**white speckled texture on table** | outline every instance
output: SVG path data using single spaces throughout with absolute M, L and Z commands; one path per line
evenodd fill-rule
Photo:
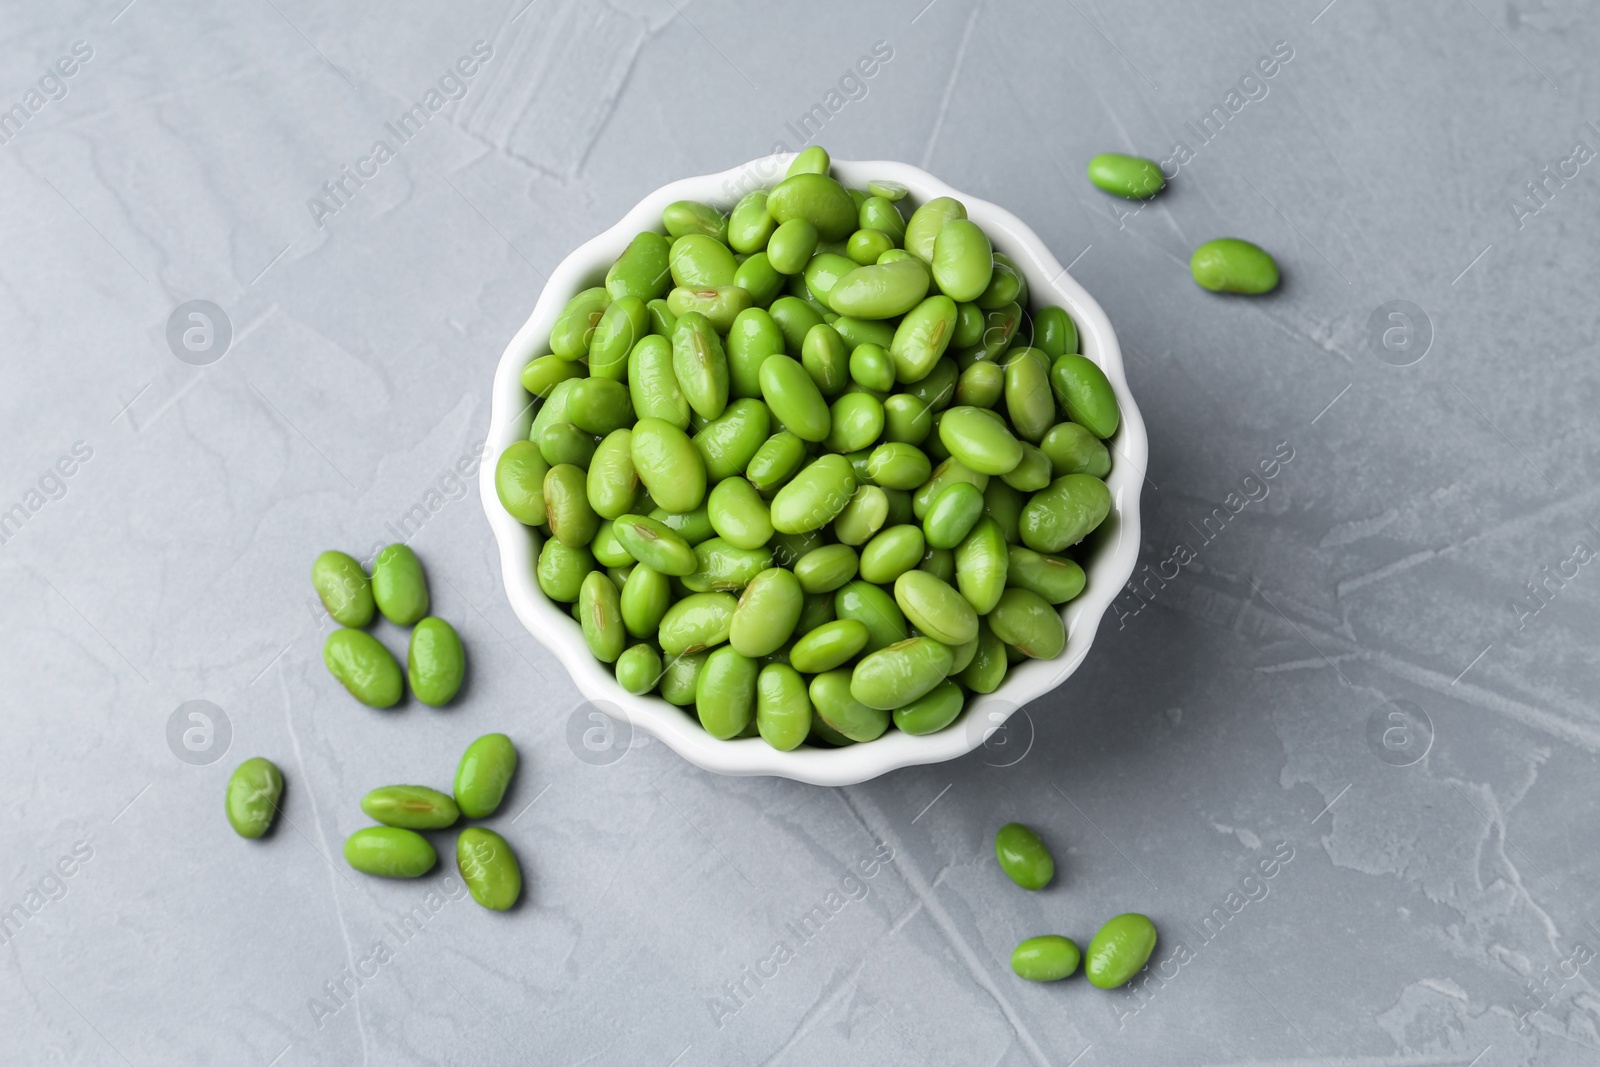
M 738 4 L 725 0 L 472 0 L 457 4 L 6 0 L 0 19 L 0 707 L 0 1063 L 23 1064 L 1063 1065 L 1579 1065 L 1600 1061 L 1597 650 L 1600 627 L 1600 374 L 1596 374 L 1600 12 L 1580 0 L 1289 0 Z M 1077 674 L 969 757 L 838 790 L 704 774 L 646 736 L 608 733 L 509 610 L 474 478 L 495 364 L 557 262 L 659 184 L 818 139 L 840 158 L 905 159 L 1024 218 L 1111 314 L 1151 437 L 1142 565 Z M 426 561 L 436 610 L 461 629 L 470 681 L 453 707 L 355 705 L 323 669 L 309 562 L 329 546 L 360 555 L 403 536 Z M 367 788 L 399 781 L 447 786 L 464 744 L 490 730 L 511 734 L 524 760 L 495 827 L 523 857 L 526 900 L 508 915 L 479 909 L 449 869 L 413 883 L 376 880 L 347 869 L 339 852 Z M 1087 939 L 1121 911 L 1149 913 L 1162 935 L 1150 968 L 1126 991 L 1021 982 L 1007 966 L 1016 941 L 1047 932 Z M 1224 234 L 1258 241 L 1283 265 L 1283 286 L 1265 299 L 1210 295 L 1187 276 L 1191 248 Z M 280 825 L 261 842 L 235 838 L 221 812 L 230 768 L 255 754 L 276 760 L 289 781 Z M 994 829 L 1012 819 L 1036 826 L 1057 855 L 1057 881 L 1031 895 L 1006 882 L 991 856 Z M 1090 187 L 1083 167 L 1097 151 L 1139 152 L 1177 175 L 1142 209 Z

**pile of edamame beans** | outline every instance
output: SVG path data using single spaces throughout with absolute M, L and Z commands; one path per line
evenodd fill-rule
M 325 608 L 341 628 L 332 631 L 324 642 L 323 656 L 326 667 L 357 700 L 373 708 L 388 708 L 400 702 L 407 679 L 414 695 L 425 704 L 442 707 L 455 697 L 464 678 L 465 658 L 459 635 L 447 621 L 427 614 L 431 598 L 420 561 L 406 544 L 391 544 L 376 554 L 370 579 L 358 560 L 336 549 L 322 552 L 313 563 L 312 582 Z M 383 644 L 364 629 L 373 621 L 375 610 L 396 625 L 413 627 L 408 643 L 407 670 L 403 679 L 398 662 Z
M 369 791 L 359 803 L 364 814 L 381 825 L 359 829 L 347 838 L 342 851 L 349 866 L 368 875 L 391 878 L 419 878 L 436 868 L 438 856 L 434 846 L 420 831 L 447 830 L 463 818 L 482 819 L 496 813 L 517 768 L 517 753 L 509 738 L 499 733 L 480 736 L 465 751 L 457 767 L 452 795 L 421 785 L 384 786 Z M 510 909 L 521 895 L 523 878 L 520 864 L 508 842 L 496 832 L 480 825 L 463 828 L 456 839 L 456 866 L 472 898 L 486 909 L 501 911 Z M 285 781 L 279 768 L 268 759 L 256 756 L 240 764 L 230 776 L 224 806 L 230 824 L 239 836 L 254 840 L 266 834 L 277 817 Z
M 1069 977 L 1077 971 L 1081 959 L 1088 982 L 1100 989 L 1116 989 L 1128 983 L 1147 963 L 1156 946 L 1157 932 L 1149 917 L 1138 913 L 1124 913 L 1107 920 L 1095 934 L 1085 953 L 1071 938 L 1054 934 L 1031 937 L 1017 944 L 1010 959 L 1014 974 L 1031 981 L 1058 981 Z M 1049 849 L 1034 830 L 1020 823 L 1007 823 L 996 833 L 994 846 L 997 863 L 1012 882 L 1031 892 L 1045 888 L 1054 877 L 1055 865 Z
M 529 436 L 498 456 L 495 487 L 508 513 L 545 536 L 535 571 L 544 595 L 571 608 L 589 648 L 627 691 L 693 707 L 706 731 L 724 740 L 758 735 L 779 750 L 872 741 L 893 727 L 915 735 L 943 730 L 958 718 L 969 694 L 994 692 L 1014 661 L 1058 656 L 1067 642 L 1059 607 L 1083 591 L 1086 574 L 1068 553 L 1110 513 L 1108 439 L 1119 429 L 1118 402 L 1103 371 L 1078 351 L 1077 326 L 1062 307 L 1029 308 L 1027 280 L 953 198 L 937 197 L 907 213 L 906 188 L 888 180 L 851 190 L 831 177 L 828 153 L 816 146 L 801 152 L 775 188 L 746 194 L 729 212 L 683 200 L 663 210 L 662 230 L 638 233 L 598 285 L 574 295 L 551 327 L 547 353 L 526 364 L 521 383 L 540 401 Z

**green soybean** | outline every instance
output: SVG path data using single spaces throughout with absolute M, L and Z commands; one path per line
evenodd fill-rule
M 858 569 L 858 554 L 853 547 L 843 544 L 835 544 L 812 549 L 793 562 L 792 569 L 804 592 L 810 594 L 832 592 L 854 578 Z
M 734 278 L 734 285 L 748 293 L 750 298 L 744 309 L 765 308 L 783 290 L 784 276 L 774 269 L 766 252 L 762 251 L 749 256 L 737 269 Z
M 731 402 L 720 416 L 707 422 L 694 437 L 693 443 L 703 462 L 709 480 L 715 482 L 734 476 L 744 470 L 766 439 L 771 426 L 771 416 L 766 404 L 757 399 L 743 398 Z
M 826 323 L 819 323 L 808 331 L 802 346 L 801 363 L 823 396 L 834 396 L 845 388 L 849 380 L 849 361 L 848 350 L 842 338 L 834 327 Z
M 691 410 L 679 387 L 673 368 L 671 343 L 667 338 L 651 334 L 640 339 L 629 355 L 627 373 L 630 402 L 638 418 L 657 418 L 670 422 L 681 430 L 689 427 Z
M 455 629 L 444 619 L 429 616 L 419 621 L 413 629 L 408 643 L 407 664 L 408 682 L 412 692 L 422 703 L 432 706 L 442 706 L 449 703 L 459 691 L 465 672 L 465 658 L 462 643 Z
M 1007 585 L 1009 562 L 1008 546 L 998 522 L 991 518 L 981 518 L 956 549 L 954 559 L 958 591 L 979 615 L 985 615 L 995 608 Z
M 391 653 L 376 639 L 362 630 L 343 628 L 331 632 L 324 642 L 323 657 L 327 669 L 358 701 L 371 707 L 386 708 L 398 703 L 403 693 L 403 683 L 400 667 Z
M 1005 369 L 997 362 L 979 359 L 962 371 L 957 382 L 954 400 L 957 405 L 984 408 L 992 408 L 1004 394 L 1006 375 Z M 1052 406 L 1050 411 L 1054 414 L 1054 406 L 1047 387 L 1044 401 Z
M 1053 359 L 1066 354 L 1079 352 L 1079 336 L 1075 323 L 1067 312 L 1059 306 L 1051 305 L 1040 310 L 1034 317 L 1034 344 Z
M 954 552 L 948 549 L 927 548 L 917 569 L 923 570 L 948 584 L 955 583 Z
M 618 541 L 634 559 L 665 575 L 680 576 L 691 574 L 698 568 L 698 561 L 693 548 L 688 541 L 660 520 L 645 516 L 633 514 L 621 516 L 613 522 L 613 531 Z
M 784 533 L 800 533 L 821 528 L 834 520 L 850 501 L 857 484 L 856 476 L 848 460 L 841 456 L 829 454 L 818 458 L 809 464 L 777 492 L 771 504 L 771 517 L 775 530 Z
M 831 423 L 829 407 L 816 383 L 799 362 L 786 355 L 777 354 L 768 357 L 762 364 L 759 374 L 763 398 L 774 416 L 791 432 L 805 441 L 820 442 L 827 438 Z
M 862 387 L 880 392 L 886 392 L 893 388 L 895 381 L 894 364 L 888 353 L 882 346 L 869 343 L 857 346 L 850 354 L 848 366 L 850 378 Z
M 988 287 L 973 301 L 980 310 L 996 310 L 1012 303 L 1027 305 L 1028 291 L 1026 280 L 1007 255 L 996 252 L 993 256 L 993 271 Z
M 960 683 L 974 693 L 985 694 L 991 693 L 1000 686 L 1008 669 L 1007 647 L 991 630 L 986 619 L 980 619 L 979 633 L 973 657 L 969 663 L 959 674 Z
M 937 197 L 926 202 L 913 213 L 906 227 L 904 247 L 923 261 L 932 263 L 934 256 L 937 236 L 949 221 L 967 218 L 966 208 L 959 201 L 948 197 Z
M 1154 950 L 1158 938 L 1155 928 L 1149 917 L 1136 913 L 1125 913 L 1108 920 L 1096 933 L 1084 955 L 1084 970 L 1088 981 L 1098 989 L 1116 989 L 1126 984 L 1145 966 Z
M 806 443 L 791 432 L 783 431 L 768 438 L 751 459 L 745 472 L 750 483 L 761 493 L 773 492 L 784 484 L 797 473 L 807 458 Z
M 372 621 L 375 605 L 372 584 L 359 562 L 346 553 L 330 550 L 322 553 L 314 561 L 311 574 L 312 583 L 323 605 L 335 622 L 344 627 L 363 628 Z M 518 477 L 526 472 L 527 450 L 518 448 L 530 442 L 515 442 L 507 451 L 517 450 L 509 468 L 503 454 L 496 471 L 497 492 L 508 511 L 521 521 L 527 522 L 522 516 L 538 516 L 529 526 L 543 523 L 542 496 L 536 498 L 538 507 L 521 491 L 524 483 Z M 506 468 L 505 482 L 510 484 L 502 490 L 502 468 Z M 516 509 L 505 503 L 508 495 Z
M 636 342 L 647 335 L 649 330 L 649 315 L 644 301 L 637 296 L 624 296 L 612 302 L 604 312 L 592 338 L 589 353 L 589 371 L 593 377 L 621 380 L 626 379 L 628 358 Z
M 931 261 L 933 278 L 943 293 L 956 301 L 971 301 L 982 295 L 989 286 L 994 267 L 993 250 L 987 236 L 979 226 L 965 219 L 951 219 L 936 234 Z
M 552 466 L 546 475 L 543 488 L 549 526 L 553 537 L 569 547 L 582 547 L 592 540 L 600 521 L 588 498 L 586 473 L 575 465 L 565 463 Z
M 692 512 L 704 501 L 706 489 L 706 470 L 700 454 L 682 429 L 662 419 L 647 417 L 639 420 L 633 428 L 630 446 L 635 470 L 653 500 L 669 512 Z
M 550 354 L 535 359 L 526 364 L 520 375 L 521 384 L 534 397 L 546 398 L 560 382 L 581 376 L 584 372 L 582 365 L 564 360 L 557 356 Z
M 895 238 L 889 233 L 879 229 L 863 228 L 853 233 L 846 243 L 846 255 L 859 265 L 868 265 L 878 263 L 881 256 L 895 249 Z
M 723 647 L 711 652 L 697 678 L 695 703 L 698 717 L 703 727 L 715 738 L 726 740 L 739 736 L 753 721 L 756 709 L 756 694 L 759 666 L 754 659 L 741 654 L 732 647 Z
M 805 218 L 793 218 L 776 227 L 766 247 L 767 258 L 774 270 L 783 275 L 795 275 L 801 273 L 816 251 L 819 235 L 817 227 Z
M 696 201 L 680 200 L 667 205 L 662 214 L 663 226 L 671 237 L 677 238 L 691 234 L 700 234 L 722 241 L 726 241 L 728 221 L 727 217 L 711 206 Z
M 624 690 L 634 695 L 646 695 L 655 688 L 662 673 L 662 661 L 659 653 L 650 644 L 638 643 L 626 649 L 616 662 L 615 673 L 618 682 Z
M 637 234 L 606 274 L 606 288 L 613 301 L 631 297 L 647 302 L 663 296 L 670 287 L 669 259 L 671 243 L 658 233 L 646 231 Z
M 885 416 L 885 440 L 891 442 L 901 442 L 913 445 L 921 445 L 928 437 L 932 429 L 933 416 L 925 402 L 916 396 L 904 393 L 899 393 L 890 396 L 883 401 Z
M 278 767 L 268 759 L 255 757 L 243 762 L 234 770 L 228 781 L 225 798 L 225 812 L 230 825 L 241 838 L 258 839 L 267 832 L 276 817 L 284 787 L 284 779 Z
M 849 502 L 834 521 L 833 530 L 840 543 L 857 547 L 867 542 L 887 521 L 889 506 L 887 494 L 882 488 L 871 485 L 860 485 Z
M 897 380 L 903 383 L 917 383 L 928 376 L 948 347 L 957 317 L 956 304 L 950 297 L 942 294 L 928 297 L 907 311 L 896 328 L 889 350 L 896 372 Z
M 467 747 L 459 762 L 453 782 L 453 796 L 462 815 L 475 819 L 486 818 L 497 810 L 515 772 L 518 760 L 516 749 L 509 737 L 502 733 L 491 733 L 478 738 Z
M 965 539 L 984 513 L 984 494 L 972 484 L 965 482 L 955 482 L 943 490 L 931 503 L 922 520 L 927 545 L 940 549 L 953 549 Z
M 1013 587 L 1005 590 L 987 617 L 991 628 L 1002 641 L 1031 658 L 1048 659 L 1058 656 L 1065 647 L 1066 635 L 1065 626 L 1055 608 L 1042 597 L 1024 588 Z
M 797 670 L 786 664 L 772 663 L 763 667 L 757 677 L 756 725 L 760 736 L 778 751 L 790 751 L 799 746 L 810 731 L 813 711 L 804 679 Z
M 852 619 L 865 625 L 869 634 L 866 649 L 870 652 L 910 637 L 907 619 L 896 599 L 880 587 L 864 580 L 853 580 L 840 588 L 834 595 L 835 615 L 840 619 Z
M 1103 191 L 1129 199 L 1144 200 L 1154 196 L 1165 187 L 1165 179 L 1159 166 L 1149 159 L 1118 153 L 1102 153 L 1091 158 L 1087 167 L 1087 175 L 1092 184 Z
M 853 453 L 867 448 L 881 437 L 885 423 L 883 404 L 868 392 L 850 392 L 836 399 L 830 410 L 830 430 L 824 442 L 829 450 L 844 453 Z
M 757 549 L 740 549 L 715 536 L 695 546 L 697 568 L 695 572 L 681 579 L 683 586 L 695 592 L 726 591 L 740 591 L 759 572 L 773 565 L 774 553 L 767 545 Z
M 814 326 L 824 321 L 821 312 L 806 302 L 793 296 L 782 296 L 773 301 L 768 313 L 781 333 L 784 351 L 791 353 L 802 351 L 805 337 Z
M 839 333 L 851 351 L 864 344 L 874 344 L 886 350 L 892 343 L 894 332 L 894 326 L 881 321 L 863 319 L 841 315 L 830 323 Z
M 821 145 L 813 145 L 799 151 L 786 170 L 786 177 L 791 177 L 797 174 L 810 173 L 825 175 L 829 173 L 831 160 L 828 152 Z
M 1103 481 L 1088 474 L 1069 474 L 1055 479 L 1047 488 L 1036 493 L 1023 508 L 1019 518 L 1019 530 L 1022 543 L 1036 551 L 1048 553 L 1058 552 L 1076 543 L 1099 526 L 1111 509 L 1111 494 Z
M 725 591 L 695 593 L 678 601 L 669 608 L 661 620 L 658 631 L 658 642 L 664 652 L 670 655 L 698 652 L 721 644 L 727 640 L 734 612 L 738 605 L 737 599 Z
M 691 545 L 697 545 L 715 536 L 715 532 L 710 523 L 707 507 L 703 504 L 686 512 L 669 512 L 662 508 L 657 508 L 651 511 L 648 517 L 658 520 L 676 533 Z
M 992 475 L 1005 474 L 1017 466 L 1023 456 L 1022 445 L 1001 420 L 993 417 L 980 407 L 955 406 L 941 413 L 938 428 L 939 437 L 955 458 L 973 472 Z
M 773 534 L 773 529 L 768 506 L 749 482 L 738 478 L 729 478 L 717 484 L 708 498 L 708 515 L 717 534 L 729 543 L 739 548 L 754 549 L 766 544 Z
M 828 726 L 850 740 L 858 742 L 871 741 L 882 735 L 890 723 L 890 716 L 887 711 L 870 707 L 860 702 L 851 693 L 851 670 L 835 669 L 817 675 L 811 680 L 808 692 L 817 713 Z
M 606 436 L 596 448 L 586 474 L 586 495 L 595 512 L 604 519 L 614 519 L 628 512 L 636 500 L 639 481 L 631 457 L 631 430 L 618 429 Z
M 392 544 L 381 550 L 374 560 L 372 578 L 372 593 L 376 606 L 389 621 L 402 626 L 411 625 L 426 614 L 429 602 L 428 589 L 420 562 L 413 551 L 406 544 Z
M 528 526 L 544 526 L 547 520 L 543 494 L 543 481 L 549 467 L 533 441 L 522 440 L 511 443 L 501 454 L 496 463 L 495 478 L 496 493 L 502 505 L 512 517 Z M 371 621 L 373 602 L 370 585 L 363 571 L 360 582 L 365 588 L 365 615 L 359 610 L 347 610 L 348 619 L 334 616 L 343 625 L 364 626 Z M 320 555 L 313 571 L 313 581 L 326 606 L 330 601 L 319 580 L 317 567 L 323 563 Z M 338 580 L 342 589 L 347 579 L 339 576 Z M 336 569 L 330 577 L 339 575 Z
M 385 825 L 415 830 L 446 828 L 455 824 L 459 817 L 457 802 L 450 796 L 430 787 L 413 785 L 397 785 L 376 788 L 368 792 L 360 801 L 361 810 L 370 818 Z
M 698 679 L 708 657 L 706 652 L 668 656 L 659 684 L 663 698 L 673 705 L 683 707 L 694 703 Z
M 729 375 L 727 362 L 721 340 L 707 318 L 695 311 L 679 317 L 672 339 L 674 373 L 685 398 L 692 409 L 706 419 L 713 419 L 722 413 L 729 399 Z
M 580 589 L 579 605 L 579 619 L 583 635 L 591 653 L 602 662 L 613 663 L 625 648 L 627 636 L 621 613 L 619 589 L 605 573 L 596 571 L 587 575 Z
M 679 318 L 691 312 L 702 314 L 717 332 L 725 334 L 738 314 L 751 308 L 754 302 L 752 292 L 733 281 L 728 285 L 716 287 L 674 288 L 667 297 L 668 309 Z M 591 367 L 595 355 L 591 352 Z M 596 349 L 600 335 L 597 331 Z
M 1007 417 L 1023 440 L 1037 444 L 1054 423 L 1055 413 L 1051 390 L 1049 357 L 1041 350 L 1029 347 L 1011 349 L 1005 356 L 1005 396 Z
M 830 286 L 825 300 L 839 314 L 865 319 L 886 319 L 904 314 L 919 305 L 927 294 L 931 279 L 927 268 L 918 260 L 856 266 Z
M 1044 935 L 1021 941 L 1013 951 L 1010 961 L 1014 973 L 1027 980 L 1041 982 L 1063 980 L 1077 971 L 1081 956 L 1079 946 L 1071 939 L 1058 935 Z
M 551 422 L 541 430 L 538 440 L 539 453 L 548 466 L 567 464 L 586 469 L 590 463 L 598 443 L 594 436 L 567 422 Z
M 437 864 L 437 855 L 432 845 L 416 831 L 397 827 L 381 826 L 358 830 L 347 838 L 343 848 L 344 857 L 351 867 L 366 874 L 391 878 L 416 878 L 428 873 Z
M 1280 279 L 1279 267 L 1271 255 L 1253 243 L 1236 238 L 1218 238 L 1200 245 L 1191 255 L 1190 268 L 1194 280 L 1202 287 L 1212 291 L 1248 294 L 1261 294 L 1276 289 Z
M 1114 390 L 1103 371 L 1084 355 L 1068 354 L 1055 359 L 1050 372 L 1050 382 L 1057 398 L 1071 420 L 1082 425 L 1102 440 L 1114 436 L 1119 424 L 1119 411 Z
M 893 713 L 893 722 L 902 732 L 913 735 L 925 735 L 935 733 L 948 727 L 960 714 L 964 706 L 965 698 L 960 687 L 955 683 L 947 680 L 941 682 L 924 695 L 896 709 Z
M 767 192 L 762 189 L 747 194 L 736 204 L 728 219 L 727 237 L 728 243 L 735 252 L 746 254 L 756 253 L 766 247 L 777 224 L 767 210 Z
M 892 526 L 876 534 L 862 550 L 860 558 L 860 573 L 864 580 L 881 585 L 891 584 L 902 574 L 917 567 L 921 561 L 925 550 L 925 540 L 923 532 L 918 526 L 908 524 Z
M 1024 442 L 1022 459 L 1016 467 L 1002 475 L 999 483 L 991 481 L 991 485 L 1003 484 L 1021 492 L 1034 492 L 1047 487 L 1055 475 L 1053 464 L 1044 449 Z
M 856 226 L 857 209 L 854 201 L 842 185 L 823 174 L 799 173 L 787 177 L 768 193 L 767 210 L 780 225 L 794 218 L 804 219 L 814 225 L 823 240 L 835 241 L 846 239 Z
M 1086 583 L 1086 576 L 1081 566 L 1073 560 L 1064 557 L 1042 554 L 1022 546 L 1013 544 L 1008 546 L 1007 585 L 1028 590 L 1055 606 L 1073 599 L 1081 593 Z
M 491 910 L 503 911 L 513 907 L 522 892 L 522 876 L 520 866 L 507 841 L 499 834 L 482 827 L 469 827 L 458 834 L 456 850 L 457 868 L 472 897 L 479 905 Z
M 869 707 L 889 711 L 905 706 L 937 687 L 951 671 L 954 654 L 949 646 L 929 637 L 913 637 L 884 647 L 863 657 L 853 669 L 850 692 L 855 699 Z
M 730 380 L 730 395 L 737 398 L 760 397 L 759 366 L 769 355 L 785 352 L 784 334 L 770 313 L 760 308 L 751 308 L 740 313 L 729 328 L 725 354 L 729 364 Z
M 842 666 L 865 648 L 871 636 L 867 626 L 858 619 L 834 619 L 814 627 L 802 635 L 790 649 L 789 662 L 796 670 L 809 674 L 817 674 Z
M 914 570 L 901 574 L 894 583 L 894 600 L 905 616 L 920 632 L 944 644 L 957 645 L 973 640 L 977 634 L 977 613 L 954 587 L 925 571 Z
M 572 298 L 563 308 L 552 327 L 549 342 L 552 353 L 561 358 L 570 361 L 578 360 L 587 352 L 592 336 L 612 298 L 606 288 L 597 287 L 583 290 Z
M 568 547 L 553 537 L 545 540 L 541 549 L 536 569 L 536 577 L 542 592 L 552 600 L 569 603 L 576 602 L 584 577 L 594 569 L 596 562 L 588 547 Z
M 804 594 L 801 584 L 792 571 L 774 567 L 761 572 L 751 579 L 741 594 L 730 623 L 728 640 L 731 647 L 742 655 L 753 658 L 769 655 L 789 640 L 800 618 Z
M 1003 826 L 997 831 L 994 842 L 996 860 L 1004 873 L 1017 885 L 1033 892 L 1043 888 L 1054 878 L 1055 866 L 1050 852 L 1036 832 L 1023 824 L 1012 822 Z
M 631 635 L 638 638 L 651 637 L 656 633 L 662 618 L 672 603 L 671 584 L 667 576 L 647 565 L 641 564 L 632 569 L 622 588 L 619 600 L 624 626 Z
M 1104 479 L 1111 467 L 1110 453 L 1105 444 L 1087 429 L 1075 422 L 1064 422 L 1053 425 L 1040 443 L 1040 447 L 1049 460 L 1055 476 L 1080 473 Z

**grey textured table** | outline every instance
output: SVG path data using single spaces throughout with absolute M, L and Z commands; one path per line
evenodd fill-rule
M 0 19 L 0 336 L 4 336 L 0 634 L 6 734 L 0 757 L 0 1062 L 23 1064 L 1456 1064 L 1593 1064 L 1600 1050 L 1595 845 L 1600 518 L 1596 405 L 1597 12 L 1579 0 L 1192 4 L 1141 2 L 738 5 L 634 0 L 407 5 L 256 0 L 216 8 L 171 0 L 9 3 Z M 970 757 L 839 790 L 703 774 L 648 738 L 596 734 L 567 676 L 511 616 L 470 471 L 487 424 L 489 375 L 553 264 L 660 183 L 800 144 L 817 130 L 838 158 L 902 158 L 1010 209 L 1034 226 L 1116 322 L 1152 443 L 1142 569 L 1079 673 Z M 470 689 L 455 707 L 376 713 L 355 705 L 325 674 L 305 571 L 325 546 L 366 554 L 401 529 L 429 565 L 438 612 L 458 624 L 471 651 Z M 499 827 L 525 858 L 528 900 L 509 916 L 479 910 L 449 877 L 390 884 L 349 873 L 337 855 L 365 788 L 400 779 L 445 784 L 466 740 L 507 730 L 526 758 Z M 1132 991 L 1023 984 L 1005 963 L 1017 939 L 1052 930 L 1081 938 L 1124 909 L 1150 913 L 1163 933 L 1151 973 Z M 1277 254 L 1286 282 L 1267 299 L 1217 298 L 1188 280 L 1189 249 L 1217 235 L 1249 236 Z M 264 843 L 235 839 L 220 813 L 229 768 L 256 753 L 278 760 L 290 780 L 283 825 Z M 1137 213 L 1087 186 L 1083 163 L 1099 150 L 1137 150 L 1179 169 L 1166 195 Z M 1037 825 L 1056 848 L 1061 876 L 1036 896 L 1008 885 L 991 859 L 992 831 L 1009 818 Z

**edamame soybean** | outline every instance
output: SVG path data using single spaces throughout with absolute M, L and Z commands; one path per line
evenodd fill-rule
M 1212 291 L 1246 294 L 1263 294 L 1276 288 L 1280 278 L 1279 268 L 1272 256 L 1255 244 L 1236 238 L 1217 238 L 1195 248 L 1190 261 L 1191 274 L 1198 285 Z
M 1070 939 L 1059 935 L 1044 935 L 1025 940 L 1017 945 L 1011 956 L 1010 962 L 1014 973 L 1027 980 L 1043 982 L 1065 979 L 1076 972 L 1081 956 L 1079 946 Z
M 413 629 L 408 643 L 407 674 L 411 691 L 422 703 L 436 707 L 448 704 L 459 691 L 465 672 L 465 655 L 459 635 L 446 620 L 430 616 L 419 621 Z
M 1054 858 L 1037 833 L 1029 827 L 1020 823 L 1012 822 L 1003 826 L 997 831 L 994 842 L 996 860 L 1004 873 L 1018 886 L 1031 891 L 1042 889 L 1052 880 L 1055 870 Z
M 241 763 L 231 775 L 226 788 L 225 809 L 229 824 L 239 836 L 249 839 L 260 838 L 269 830 L 276 817 L 284 787 L 284 780 L 280 770 L 274 763 L 262 757 L 254 757 Z
M 498 808 L 514 774 L 518 760 L 516 750 L 509 737 L 501 733 L 491 733 L 478 738 L 466 749 L 458 765 L 453 784 L 453 796 L 460 813 L 468 818 L 479 819 L 492 815 Z
M 1108 920 L 1096 933 L 1084 955 L 1084 972 L 1091 984 L 1102 989 L 1114 989 L 1125 985 L 1146 965 L 1155 947 L 1158 935 L 1149 917 L 1136 913 L 1125 913 Z
M 428 840 L 412 830 L 397 827 L 381 826 L 358 830 L 347 838 L 343 848 L 344 857 L 352 868 L 370 875 L 392 878 L 417 878 L 429 872 L 437 864 L 437 854 Z
M 1153 197 L 1165 187 L 1165 179 L 1159 166 L 1149 159 L 1118 153 L 1102 153 L 1091 158 L 1087 167 L 1088 180 L 1101 190 L 1127 199 L 1144 200 Z
M 388 708 L 399 702 L 403 692 L 403 682 L 399 666 L 392 654 L 378 640 L 362 630 L 343 628 L 331 632 L 324 642 L 323 657 L 329 672 L 361 703 L 377 708 Z
M 390 622 L 403 626 L 412 625 L 426 614 L 429 603 L 428 589 L 420 562 L 413 551 L 406 544 L 392 544 L 381 550 L 373 562 L 372 591 L 376 607 Z
M 478 904 L 490 910 L 503 911 L 513 907 L 522 892 L 522 876 L 520 866 L 507 841 L 497 833 L 484 827 L 468 827 L 458 835 L 456 851 L 457 868 L 469 892 Z
M 454 825 L 459 817 L 459 809 L 453 797 L 429 787 L 413 785 L 395 785 L 376 788 L 368 792 L 360 801 L 361 810 L 370 818 L 382 824 L 414 830 L 441 829 Z

